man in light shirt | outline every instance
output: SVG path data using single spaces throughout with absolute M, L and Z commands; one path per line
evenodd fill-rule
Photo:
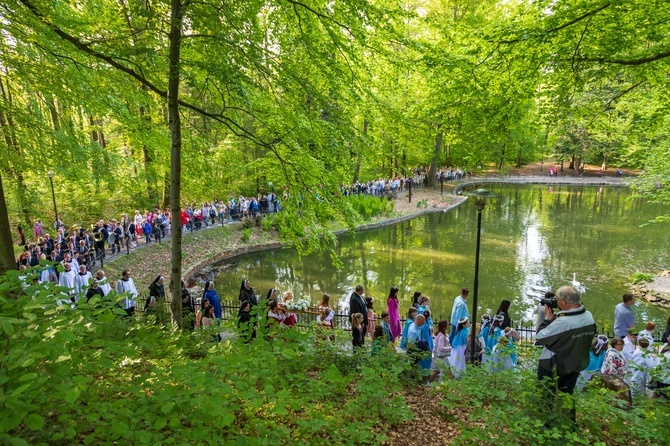
M 122 274 L 122 278 L 116 282 L 115 291 L 120 295 L 123 293 L 128 293 L 129 295 L 122 300 L 121 304 L 129 317 L 134 314 L 136 306 L 136 301 L 138 294 L 137 290 L 128 270 L 124 270 Z

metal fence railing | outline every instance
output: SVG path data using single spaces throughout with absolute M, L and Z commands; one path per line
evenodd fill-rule
M 536 329 L 534 324 L 520 324 L 514 328 L 520 338 L 519 345 L 524 345 L 531 346 L 534 344 Z M 338 308 L 333 320 L 334 328 L 346 331 L 351 331 L 351 324 L 346 309 Z M 222 319 L 226 320 L 231 319 L 236 319 L 240 307 L 233 301 L 224 301 L 222 304 Z M 309 313 L 303 313 L 298 315 L 298 325 L 303 327 L 316 326 L 317 311 L 314 307 Z M 612 332 L 604 330 L 599 330 L 598 335 L 603 334 L 610 338 L 614 336 Z M 654 342 L 660 342 L 661 333 L 655 333 Z M 444 319 L 440 314 L 438 317 L 433 319 L 435 322 Z M 401 317 L 401 326 L 404 327 L 406 319 Z

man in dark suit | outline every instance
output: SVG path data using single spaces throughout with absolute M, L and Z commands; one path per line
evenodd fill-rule
M 351 294 L 349 302 L 349 319 L 351 322 L 351 315 L 357 313 L 361 313 L 364 319 L 363 324 L 363 337 L 365 337 L 367 329 L 368 323 L 368 318 L 367 307 L 365 301 L 362 296 L 364 292 L 364 286 L 360 284 L 356 286 L 355 291 Z

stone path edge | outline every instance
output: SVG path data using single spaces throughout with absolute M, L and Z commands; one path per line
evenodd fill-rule
M 200 270 L 211 264 L 219 262 L 223 260 L 230 260 L 245 254 L 267 250 L 284 248 L 290 246 L 281 242 L 271 242 L 262 244 L 241 247 L 224 251 L 209 259 L 203 260 L 192 266 L 182 275 L 188 279 L 194 278 Z M 424 209 L 418 212 L 372 223 L 356 226 L 353 232 L 360 232 L 372 230 L 395 225 L 418 217 L 426 214 L 442 212 L 447 212 L 459 206 L 467 201 L 467 197 L 456 197 L 457 202 L 445 207 L 440 207 Z M 337 236 L 343 235 L 352 232 L 348 229 L 343 229 L 332 232 Z
M 445 207 L 439 207 L 427 208 L 417 212 L 389 219 L 357 226 L 353 232 L 362 232 L 392 226 L 430 213 L 447 212 L 461 205 L 467 201 L 467 197 L 459 195 L 464 188 L 486 183 L 491 184 L 534 184 L 588 186 L 629 186 L 619 178 L 568 178 L 564 177 L 548 178 L 506 177 L 508 178 L 491 178 L 469 179 L 456 186 L 452 193 L 457 202 Z M 245 254 L 267 250 L 284 248 L 290 245 L 277 241 L 266 243 L 246 246 L 225 250 L 214 256 L 203 260 L 187 268 L 183 273 L 183 277 L 190 279 L 195 277 L 200 270 L 211 264 L 226 260 L 230 260 Z M 348 228 L 332 232 L 337 236 L 351 232 Z

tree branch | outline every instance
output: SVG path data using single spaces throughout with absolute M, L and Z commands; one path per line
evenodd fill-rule
M 646 80 L 642 80 L 628 88 L 628 89 L 622 91 L 612 97 L 603 107 L 603 111 L 607 111 L 610 107 L 613 102 L 628 93 L 644 83 L 645 81 Z
M 70 43 L 83 52 L 89 55 L 104 61 L 111 66 L 129 75 L 139 81 L 157 94 L 163 97 L 167 97 L 167 91 L 161 89 L 151 82 L 142 74 L 132 69 L 125 66 L 117 61 L 113 58 L 98 51 L 90 47 L 90 44 L 84 43 L 78 38 L 65 32 L 54 24 L 45 16 L 28 0 L 19 0 L 39 21 L 50 29 L 62 39 Z
M 589 20 L 586 24 L 582 32 L 579 40 L 577 44 L 573 53 L 572 60 L 572 67 L 573 71 L 576 71 L 575 66 L 575 59 L 579 51 L 580 46 L 587 31 L 591 20 L 591 18 L 589 18 Z
M 623 65 L 628 66 L 633 66 L 640 65 L 652 62 L 666 58 L 670 56 L 670 50 L 665 51 L 651 56 L 643 57 L 636 59 L 613 59 L 607 58 L 589 57 L 585 57 L 577 58 L 578 61 L 593 62 L 613 64 Z
M 532 38 L 536 38 L 547 34 L 554 33 L 573 25 L 589 17 L 594 15 L 612 5 L 609 2 L 602 5 L 597 8 L 583 14 L 583 15 L 576 17 L 576 18 L 556 27 L 550 29 L 534 35 L 528 38 L 519 38 L 507 40 L 497 41 L 490 41 L 493 43 L 510 44 L 519 42 L 523 40 L 527 40 Z

